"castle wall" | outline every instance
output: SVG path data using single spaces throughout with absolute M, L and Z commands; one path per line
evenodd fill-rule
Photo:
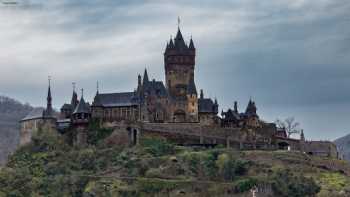
M 19 145 L 22 146 L 27 144 L 31 142 L 32 138 L 33 135 L 40 130 L 49 130 L 56 129 L 56 119 L 48 119 L 36 118 L 38 119 L 25 120 L 20 123 L 21 127 L 20 128 L 20 140 Z
M 338 153 L 336 145 L 334 143 L 327 141 L 303 141 L 305 142 L 301 142 L 303 151 L 304 152 L 308 154 L 318 156 L 325 157 L 338 158 Z

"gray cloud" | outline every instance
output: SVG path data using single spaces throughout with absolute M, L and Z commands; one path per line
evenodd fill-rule
M 181 26 L 184 36 L 188 39 L 192 34 L 198 51 L 196 70 L 196 83 L 209 96 L 218 98 L 223 109 L 232 106 L 233 100 L 238 100 L 243 111 L 249 97 L 253 97 L 258 104 L 260 116 L 269 121 L 273 121 L 278 117 L 295 116 L 306 130 L 307 136 L 314 139 L 325 138 L 333 139 L 346 133 L 349 127 L 344 117 L 349 117 L 350 97 L 347 85 L 350 84 L 350 36 L 349 15 L 350 3 L 345 0 L 294 0 L 278 1 L 236 0 L 217 2 L 208 0 L 194 1 L 166 1 L 162 0 L 134 1 L 99 1 L 95 0 L 73 1 L 51 1 L 19 1 L 21 6 L 17 8 L 0 6 L 0 69 L 0 89 L 2 93 L 38 105 L 44 105 L 47 74 L 53 76 L 55 103 L 57 108 L 70 97 L 72 80 L 77 82 L 79 87 L 84 87 L 91 101 L 95 91 L 95 84 L 98 79 L 104 92 L 132 90 L 136 85 L 137 73 L 142 73 L 145 66 L 149 69 L 151 77 L 164 79 L 162 54 L 167 40 L 176 33 L 176 17 L 181 16 L 182 21 Z

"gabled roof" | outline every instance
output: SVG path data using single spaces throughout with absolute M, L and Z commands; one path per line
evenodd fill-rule
M 133 92 L 122 92 L 120 93 L 116 93 L 98 94 L 96 95 L 93 104 L 93 106 L 112 107 L 130 106 L 134 105 L 138 105 L 138 100 L 135 93 Z
M 198 109 L 199 113 L 217 113 L 217 107 L 213 101 L 211 100 L 213 99 L 207 98 L 200 99 L 202 98 L 198 99 Z

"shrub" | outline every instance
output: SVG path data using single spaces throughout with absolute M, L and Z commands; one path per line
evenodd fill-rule
M 307 178 L 301 175 L 295 175 L 288 170 L 279 170 L 273 174 L 272 178 L 273 182 L 272 184 L 272 188 L 275 194 L 282 197 L 289 197 L 310 196 L 315 196 L 320 190 L 320 188 L 315 182 L 312 178 Z
M 165 139 L 157 138 L 143 138 L 141 141 L 141 146 L 143 146 L 147 152 L 157 157 L 172 154 L 174 154 L 175 150 L 174 145 L 171 144 L 167 142 L 166 141 Z
M 238 159 L 236 160 L 231 156 L 225 153 L 224 153 L 220 155 L 219 156 L 216 162 L 217 168 L 218 166 L 220 176 L 224 178 L 224 180 L 229 181 L 230 181 L 234 180 L 235 176 L 240 176 L 244 175 L 247 171 L 248 167 L 248 162 L 243 160 Z
M 87 135 L 87 140 L 88 144 L 96 145 L 102 140 L 109 136 L 110 136 L 113 131 L 113 129 L 101 128 L 98 121 L 96 120 L 90 122 Z
M 252 178 L 246 178 L 248 179 L 244 179 L 237 181 L 237 182 L 235 186 L 235 192 L 240 193 L 248 191 L 255 186 L 256 186 L 258 181 L 256 179 Z

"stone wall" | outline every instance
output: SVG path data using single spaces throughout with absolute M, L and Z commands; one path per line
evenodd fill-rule
M 56 119 L 46 119 L 39 118 L 35 119 L 27 120 L 21 122 L 20 135 L 20 141 L 19 145 L 22 146 L 27 144 L 31 142 L 32 138 L 33 135 L 39 130 L 45 130 L 49 131 L 52 130 L 56 130 Z
M 240 149 L 274 149 L 275 147 L 272 143 L 272 139 L 268 136 L 272 136 L 273 129 L 269 127 L 254 129 L 227 128 L 223 128 L 214 126 L 206 126 L 199 123 L 122 123 L 124 124 L 117 123 L 105 125 L 108 127 L 112 127 L 120 132 L 125 131 L 134 132 L 136 129 L 138 137 L 147 136 L 159 136 L 167 138 L 170 141 L 183 145 L 206 145 L 211 146 L 220 144 L 228 147 Z M 129 143 L 134 140 L 129 137 Z

